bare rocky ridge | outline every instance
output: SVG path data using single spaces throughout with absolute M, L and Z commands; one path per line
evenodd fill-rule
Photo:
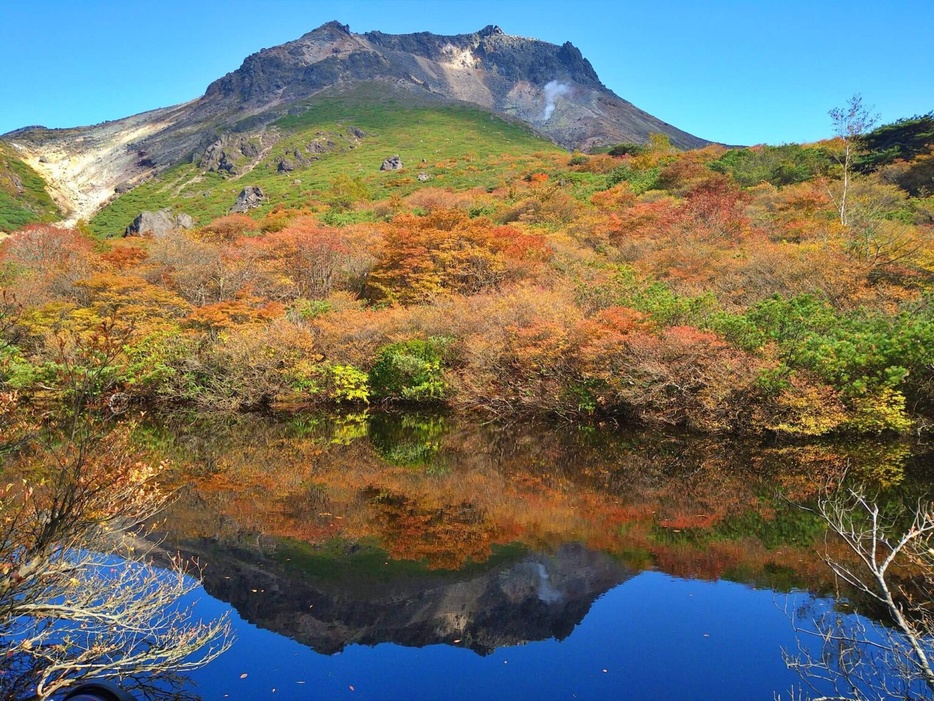
M 636 108 L 604 87 L 591 65 L 572 44 L 558 45 L 509 35 L 492 25 L 473 33 L 445 37 L 426 32 L 393 36 L 376 31 L 356 35 L 339 22 L 329 22 L 296 40 L 249 55 L 240 68 L 212 83 L 202 97 L 187 103 L 89 127 L 50 130 L 38 126 L 21 129 L 2 136 L 46 181 L 57 204 L 68 213 L 70 222 L 89 217 L 111 199 L 177 163 L 194 162 L 206 170 L 222 170 L 233 176 L 249 171 L 279 136 L 268 124 L 320 94 L 332 94 L 356 83 L 377 81 L 389 92 L 402 92 L 416 99 L 466 102 L 526 123 L 545 137 L 566 148 L 587 150 L 625 141 L 643 142 L 651 131 L 668 134 L 673 144 L 687 149 L 708 143 Z

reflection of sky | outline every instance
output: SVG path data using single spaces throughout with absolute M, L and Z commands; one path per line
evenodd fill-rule
M 234 618 L 238 642 L 219 661 L 193 675 L 199 684 L 197 691 L 204 699 L 337 699 L 399 701 L 446 699 L 507 699 L 514 701 L 550 699 L 675 700 L 731 700 L 772 699 L 775 691 L 786 696 L 799 677 L 784 667 L 780 647 L 794 648 L 795 641 L 791 623 L 784 611 L 785 596 L 724 581 L 714 583 L 677 579 L 655 572 L 645 572 L 617 587 L 595 602 L 586 618 L 563 643 L 551 640 L 498 650 L 486 657 L 452 646 L 434 645 L 418 649 L 383 643 L 374 647 L 350 646 L 341 654 L 326 657 L 286 638 Z M 200 608 L 206 617 L 224 609 L 224 604 L 205 596 Z

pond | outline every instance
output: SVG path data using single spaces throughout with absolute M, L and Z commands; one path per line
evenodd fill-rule
M 228 653 L 191 677 L 203 699 L 663 699 L 771 699 L 800 685 L 801 678 L 786 668 L 782 652 L 809 640 L 795 629 L 818 613 L 835 611 L 833 578 L 818 555 L 824 548 L 824 526 L 814 513 L 800 507 L 849 469 L 887 490 L 913 489 L 926 479 L 931 456 L 899 442 L 783 444 L 626 432 L 615 426 L 574 427 L 539 423 L 491 425 L 460 417 L 405 412 L 277 418 L 244 416 L 226 421 L 172 421 L 148 427 L 140 437 L 172 460 L 185 485 L 166 522 L 166 547 L 197 557 L 204 569 L 199 609 L 204 617 L 231 611 L 238 641 Z

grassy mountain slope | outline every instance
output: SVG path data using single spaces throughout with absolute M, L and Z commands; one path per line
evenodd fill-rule
M 34 170 L 16 156 L 15 152 L 0 141 L 0 232 L 10 232 L 32 223 L 54 221 L 61 217 L 61 213 L 47 191 L 43 180 Z
M 181 164 L 112 201 L 91 220 L 92 231 L 101 236 L 118 235 L 140 211 L 168 207 L 189 213 L 201 224 L 229 212 L 242 188 L 252 184 L 261 187 L 267 199 L 258 215 L 278 206 L 303 207 L 314 201 L 326 201 L 334 195 L 335 180 L 352 178 L 358 192 L 366 192 L 371 200 L 384 199 L 395 193 L 404 195 L 421 186 L 418 175 L 434 186 L 448 188 L 495 187 L 513 179 L 519 169 L 546 154 L 566 154 L 522 125 L 506 121 L 480 109 L 464 105 L 415 105 L 379 95 L 376 86 L 361 86 L 348 95 L 317 100 L 303 112 L 282 117 L 273 125 L 280 138 L 254 163 L 244 162 L 238 175 L 207 171 L 196 163 Z M 392 172 L 379 171 L 383 159 L 399 154 L 406 168 Z M 290 164 L 288 172 L 278 169 L 284 159 Z

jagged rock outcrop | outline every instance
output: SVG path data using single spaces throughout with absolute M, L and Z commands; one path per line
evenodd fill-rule
M 587 150 L 612 143 L 644 141 L 650 132 L 666 133 L 675 146 L 698 147 L 708 143 L 636 108 L 603 86 L 590 62 L 570 43 L 560 45 L 509 35 L 492 25 L 473 33 L 445 36 L 422 32 L 395 36 L 376 31 L 355 35 L 346 24 L 329 22 L 294 41 L 247 56 L 240 68 L 211 83 L 203 96 L 187 103 L 89 127 L 51 130 L 35 126 L 13 132 L 3 137 L 17 148 L 22 158 L 46 179 L 59 206 L 74 219 L 89 217 L 112 197 L 177 164 L 194 161 L 203 168 L 242 176 L 273 144 L 278 135 L 268 126 L 287 113 L 305 110 L 317 96 L 340 94 L 361 83 L 375 83 L 382 94 L 401 94 L 408 100 L 469 102 L 507 118 L 523 121 L 538 133 L 567 148 Z M 281 156 L 282 172 L 288 172 L 292 157 Z
M 244 213 L 261 205 L 266 199 L 264 194 L 261 188 L 257 186 L 247 186 L 240 192 L 234 205 L 231 210 L 232 213 Z
M 175 212 L 165 209 L 154 212 L 146 211 L 140 213 L 125 230 L 124 236 L 144 236 L 161 237 L 175 230 L 194 228 L 195 223 L 192 217 L 185 213 Z
M 388 171 L 401 170 L 403 167 L 403 163 L 399 155 L 394 155 L 384 160 L 380 167 L 380 171 Z

